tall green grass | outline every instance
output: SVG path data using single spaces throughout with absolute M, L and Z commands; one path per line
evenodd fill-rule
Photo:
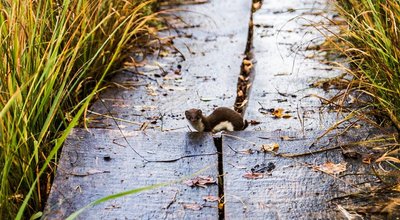
M 337 0 L 337 7 L 340 14 L 345 20 L 346 27 L 341 34 L 339 43 L 337 45 L 336 49 L 348 58 L 351 67 L 346 70 L 354 76 L 354 80 L 351 82 L 357 89 L 373 98 L 369 104 L 372 108 L 372 113 L 382 118 L 388 118 L 400 132 L 400 18 L 400 0 Z M 362 199 L 373 205 L 373 208 L 380 211 L 387 219 L 393 219 L 398 213 L 399 200 L 396 196 L 400 186 L 398 182 L 399 160 L 399 140 L 397 135 L 394 139 L 395 143 L 387 144 L 390 138 L 385 137 L 385 152 L 382 156 L 377 152 L 375 156 L 380 156 L 375 161 L 383 171 L 382 161 L 395 171 L 378 172 L 374 170 L 374 172 L 380 180 L 383 180 L 386 186 L 378 190 L 373 190 L 369 196 Z
M 0 0 L 0 165 L 0 219 L 7 219 L 28 217 L 42 209 L 48 192 L 57 157 L 57 153 L 69 132 L 79 121 L 83 113 L 98 90 L 101 80 L 126 58 L 130 45 L 134 45 L 136 37 L 147 32 L 148 22 L 155 18 L 151 12 L 154 1 L 95 0 L 35 0 Z
M 346 47 L 340 47 L 340 51 L 348 57 L 353 67 L 349 70 L 356 78 L 360 82 L 364 92 L 374 97 L 375 101 L 374 105 L 380 115 L 387 115 L 400 131 L 400 29 L 400 1 L 396 0 L 337 0 L 339 12 L 346 20 L 348 27 L 344 33 L 343 43 Z

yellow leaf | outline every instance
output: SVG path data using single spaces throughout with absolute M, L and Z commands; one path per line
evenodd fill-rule
M 196 203 L 191 203 L 193 204 L 183 204 L 184 209 L 188 209 L 196 211 L 200 210 L 204 207 Z
M 261 2 L 255 2 L 257 3 L 253 3 L 253 10 L 257 10 L 261 8 Z
M 243 62 L 244 65 L 246 66 L 250 65 L 251 67 L 252 63 L 250 60 L 244 59 Z
M 264 152 L 277 152 L 279 149 L 279 144 L 277 143 L 272 143 L 270 144 L 265 144 L 261 145 L 261 151 Z
M 275 109 L 274 110 L 272 113 L 273 116 L 277 118 L 282 118 L 284 110 L 285 109 L 279 108 Z

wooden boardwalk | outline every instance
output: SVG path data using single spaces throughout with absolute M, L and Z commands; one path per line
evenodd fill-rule
M 122 137 L 119 130 L 105 129 L 93 129 L 90 133 L 84 130 L 76 129 L 65 145 L 58 171 L 57 176 L 52 188 L 52 194 L 48 202 L 48 211 L 45 218 L 52 219 L 62 219 L 93 201 L 108 195 L 161 183 L 169 183 L 185 177 L 191 177 L 200 170 L 202 176 L 211 177 L 216 183 L 212 184 L 208 184 L 206 188 L 200 187 L 191 187 L 181 181 L 175 184 L 146 191 L 143 193 L 109 201 L 93 207 L 81 215 L 79 219 L 181 219 L 185 218 L 218 219 L 218 203 L 204 201 L 203 197 L 211 196 L 218 197 L 218 187 L 216 181 L 218 176 L 218 163 L 216 149 L 210 134 L 193 133 L 127 132 Z M 167 161 L 177 159 L 177 161 L 165 162 L 149 162 L 144 160 L 138 154 L 150 161 Z M 201 206 L 201 211 L 183 207 Z M 195 157 L 187 157 L 191 155 L 198 155 Z M 133 152 L 132 147 L 137 153 Z
M 366 125 L 338 137 L 334 134 L 342 131 L 345 124 L 330 134 L 318 139 L 333 124 L 344 117 L 334 109 L 321 106 L 321 101 L 315 95 L 331 98 L 340 90 L 311 87 L 310 84 L 320 79 L 339 76 L 340 72 L 321 62 L 325 57 L 324 53 L 311 49 L 324 42 L 324 35 L 311 24 L 318 24 L 333 28 L 325 18 L 333 19 L 334 14 L 327 0 L 266 0 L 256 12 L 252 11 L 252 1 L 236 0 L 225 1 L 211 0 L 201 4 L 178 6 L 183 10 L 176 12 L 186 23 L 176 22 L 176 31 L 160 33 L 164 36 L 173 35 L 174 46 L 178 49 L 164 54 L 163 58 L 149 57 L 146 65 L 136 70 L 121 72 L 112 81 L 119 86 L 105 90 L 91 108 L 89 131 L 77 127 L 65 143 L 56 175 L 44 214 L 44 219 L 64 219 L 74 212 L 96 200 L 110 195 L 156 184 L 162 184 L 153 189 L 107 201 L 85 210 L 78 218 L 89 219 L 346 219 L 340 207 L 351 206 L 351 200 L 336 199 L 354 193 L 361 193 L 376 183 L 377 179 L 371 172 L 371 165 L 363 163 L 360 158 L 346 156 L 342 151 L 351 143 L 373 137 Z M 217 106 L 234 106 L 237 93 L 237 83 L 245 53 L 251 53 L 253 57 L 252 83 L 244 117 L 256 123 L 243 131 L 223 134 L 217 139 L 209 133 L 191 132 L 184 118 L 184 110 L 191 108 L 200 108 L 208 114 Z M 341 170 L 334 173 L 323 169 L 326 164 L 342 165 Z M 280 108 L 286 116 L 282 118 L 274 116 L 270 113 Z M 357 146 L 360 154 L 364 149 Z M 247 42 L 251 45 L 246 51 Z

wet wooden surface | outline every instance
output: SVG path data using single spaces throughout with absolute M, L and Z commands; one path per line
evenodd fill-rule
M 192 188 L 182 183 L 178 183 L 138 194 L 124 197 L 95 206 L 81 215 L 81 219 L 299 219 L 342 219 L 337 204 L 346 204 L 346 200 L 338 201 L 334 199 L 346 194 L 363 191 L 376 182 L 369 166 L 361 163 L 361 159 L 345 158 L 342 153 L 342 145 L 368 137 L 368 128 L 362 126 L 343 137 L 327 136 L 311 147 L 312 143 L 337 120 L 343 117 L 333 105 L 322 106 L 320 100 L 313 95 L 329 98 L 337 94 L 340 90 L 309 87 L 315 80 L 338 76 L 341 72 L 321 62 L 327 58 L 323 52 L 310 49 L 324 42 L 323 35 L 310 24 L 328 22 L 323 16 L 330 19 L 334 17 L 325 0 L 270 0 L 264 2 L 261 8 L 253 14 L 254 31 L 253 48 L 254 78 L 245 115 L 247 119 L 261 122 L 261 124 L 250 126 L 247 131 L 231 133 L 222 137 L 223 155 L 220 159 L 223 167 L 225 211 L 222 216 L 218 216 L 218 203 L 203 201 L 203 196 L 218 196 L 218 185 L 211 185 L 206 188 Z M 45 219 L 61 219 L 98 198 L 122 191 L 176 180 L 208 167 L 201 175 L 209 175 L 216 179 L 218 175 L 218 158 L 211 134 L 190 133 L 183 112 L 189 108 L 201 108 L 207 115 L 217 106 L 233 107 L 236 96 L 236 87 L 247 39 L 252 1 L 236 0 L 225 1 L 213 0 L 204 4 L 184 5 L 177 13 L 188 25 L 174 24 L 177 29 L 161 36 L 172 34 L 174 45 L 179 51 L 162 51 L 163 57 L 147 57 L 146 65 L 135 70 L 119 73 L 112 80 L 114 86 L 104 91 L 89 113 L 91 133 L 78 129 L 69 137 L 63 149 L 59 167 L 45 211 Z M 337 175 L 331 175 L 312 169 L 328 161 L 347 163 L 346 171 Z M 280 155 L 259 152 L 261 144 L 278 143 Z M 148 160 L 168 160 L 194 154 L 213 154 L 183 158 L 173 162 L 161 162 L 149 163 L 136 154 L 134 150 Z M 275 119 L 269 110 L 283 108 L 292 117 Z M 259 179 L 248 179 L 243 176 L 250 173 L 252 169 L 263 171 Z M 184 207 L 191 204 L 197 204 L 202 207 L 198 212 Z M 331 147 L 336 149 L 311 154 L 306 153 Z M 282 153 L 307 155 L 296 157 L 282 156 Z M 358 154 L 364 151 L 363 146 L 358 146 Z
M 185 177 L 190 177 L 197 172 L 202 171 L 199 175 L 212 177 L 216 181 L 218 176 L 216 150 L 211 135 L 206 133 L 180 133 L 128 132 L 122 133 L 118 130 L 108 130 L 96 129 L 89 132 L 77 128 L 68 139 L 63 149 L 60 162 L 45 213 L 44 219 L 65 219 L 73 212 L 87 205 L 94 200 L 117 193 L 142 187 L 178 180 Z M 210 184 L 207 188 L 197 187 L 190 187 L 181 181 L 165 187 L 160 187 L 106 202 L 89 209 L 81 215 L 78 219 L 218 219 L 218 213 L 217 202 L 210 202 L 204 201 L 203 196 L 218 196 L 218 184 Z M 133 149 L 148 160 L 169 160 L 191 155 L 198 155 L 200 156 L 183 158 L 174 162 L 146 162 L 133 151 Z M 195 204 L 199 205 L 202 210 L 193 210 L 186 207 Z M 127 139 L 129 146 L 123 137 Z
M 315 49 L 326 41 L 323 34 L 332 35 L 324 29 L 328 27 L 330 31 L 335 31 L 335 27 L 328 21 L 333 19 L 333 6 L 328 4 L 327 0 L 305 0 L 301 1 L 281 0 L 264 1 L 262 7 L 253 14 L 254 31 L 253 40 L 254 72 L 254 79 L 245 116 L 249 119 L 261 122 L 261 124 L 251 127 L 251 130 L 273 131 L 277 129 L 308 132 L 327 129 L 343 117 L 337 110 L 335 105 L 329 105 L 321 106 L 321 101 L 317 96 L 329 99 L 340 92 L 335 89 L 324 90 L 320 88 L 315 88 L 309 85 L 319 80 L 325 80 L 339 75 L 343 72 L 332 65 L 328 65 L 326 53 Z M 291 118 L 276 120 L 268 110 L 282 108 Z
M 100 95 L 103 102 L 99 101 L 94 104 L 91 109 L 95 112 L 116 117 L 127 121 L 116 120 L 92 115 L 95 120 L 92 120 L 91 127 L 115 128 L 115 121 L 121 126 L 139 130 L 143 123 L 149 123 L 148 129 L 167 131 L 189 131 L 184 115 L 184 110 L 192 108 L 202 108 L 207 115 L 215 108 L 219 106 L 233 106 L 236 96 L 236 87 L 243 55 L 245 51 L 251 8 L 251 1 L 236 0 L 224 1 L 213 0 L 203 4 L 181 6 L 178 10 L 188 10 L 174 13 L 187 24 L 178 23 L 177 29 L 161 35 L 172 35 L 173 45 L 181 52 L 170 51 L 159 58 L 155 57 L 158 53 L 153 56 L 147 57 L 146 66 L 138 69 L 141 74 L 136 74 L 137 70 L 121 73 L 112 80 L 116 83 L 122 85 L 126 88 L 119 87 L 107 90 Z M 174 73 L 179 70 L 178 65 L 181 66 L 180 76 Z
M 337 204 L 346 204 L 341 200 L 337 201 L 333 199 L 347 194 L 361 192 L 369 188 L 371 182 L 378 180 L 373 176 L 369 166 L 361 163 L 361 160 L 349 159 L 344 157 L 340 148 L 296 157 L 287 157 L 291 155 L 300 154 L 323 149 L 327 149 L 337 145 L 357 141 L 353 138 L 346 140 L 344 136 L 339 140 L 329 142 L 329 137 L 325 137 L 314 147 L 309 147 L 316 139 L 303 138 L 302 134 L 294 132 L 246 132 L 230 133 L 236 137 L 224 136 L 222 141 L 223 147 L 223 153 L 225 208 L 225 219 L 344 219 L 338 209 Z M 347 163 L 346 171 L 337 175 L 328 174 L 314 169 L 317 165 L 321 165 L 329 161 L 336 163 Z M 279 147 L 278 153 L 283 154 L 280 156 L 269 152 L 265 153 L 260 152 L 261 144 L 277 143 Z M 244 177 L 251 172 L 260 173 L 261 177 L 257 179 L 251 179 Z M 290 137 L 292 140 L 282 140 L 282 137 Z

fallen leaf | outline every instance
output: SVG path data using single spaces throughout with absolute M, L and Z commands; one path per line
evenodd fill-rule
M 367 164 L 371 164 L 372 157 L 368 156 L 364 156 L 362 160 L 363 163 Z
M 177 69 L 173 72 L 177 75 L 181 75 L 181 70 L 179 69 Z
M 289 114 L 284 113 L 284 109 L 280 108 L 276 108 L 278 109 L 274 109 L 272 113 L 272 115 L 276 118 L 284 118 L 286 119 L 291 117 L 293 117 Z
M 248 74 L 248 72 L 249 74 L 251 70 L 253 66 L 253 65 L 251 60 L 244 59 L 243 62 L 243 68 L 244 72 Z
M 166 57 L 169 53 L 170 52 L 166 50 L 162 50 L 159 52 L 159 56 L 162 57 Z
M 333 174 L 335 175 L 340 173 L 346 171 L 346 167 L 347 163 L 345 162 L 336 164 L 332 162 L 329 161 L 321 165 L 315 166 L 314 169 L 317 170 L 321 171 L 328 174 Z
M 244 68 L 244 72 L 247 74 L 249 74 L 252 68 L 252 65 L 246 65 L 242 68 Z
M 249 173 L 245 173 L 243 176 L 244 178 L 249 179 L 259 179 L 264 177 L 264 174 L 263 173 L 259 173 L 247 172 Z
M 208 195 L 209 196 L 204 196 L 202 197 L 204 200 L 209 202 L 220 201 L 220 198 L 216 196 Z
M 280 108 L 276 109 L 274 109 L 274 111 L 272 113 L 273 116 L 277 118 L 282 118 L 282 114 L 283 116 L 284 109 Z
M 216 182 L 217 181 L 213 178 L 209 176 L 199 176 L 192 179 L 185 181 L 184 183 L 189 186 L 193 187 L 195 186 L 200 187 L 207 188 L 207 185 L 211 184 L 215 184 Z
M 257 2 L 253 3 L 253 10 L 257 10 L 261 8 L 261 2 Z
M 244 59 L 243 61 L 243 65 L 247 65 L 245 66 L 249 65 L 253 65 L 252 64 L 251 60 Z
M 148 95 L 153 96 L 157 96 L 158 94 L 156 91 L 157 88 L 155 86 L 149 85 L 147 86 L 146 87 L 146 88 Z
M 185 209 L 189 209 L 192 210 L 197 211 L 202 209 L 202 206 L 196 203 L 192 204 L 183 204 L 183 206 Z
M 262 144 L 261 147 L 261 151 L 264 152 L 274 152 L 276 153 L 279 149 L 279 144 L 277 143 L 273 143 L 269 144 Z

